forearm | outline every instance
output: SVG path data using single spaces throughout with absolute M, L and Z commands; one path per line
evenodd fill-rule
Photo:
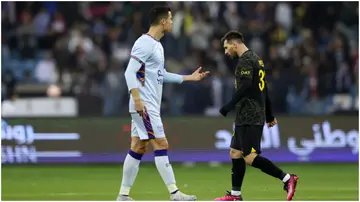
M 131 95 L 135 103 L 139 101 L 141 101 L 140 93 L 139 92 L 138 88 L 133 88 L 131 91 Z
M 269 97 L 267 86 L 266 84 L 265 86 L 265 95 L 266 93 L 265 108 L 266 118 L 267 122 L 271 121 L 275 118 L 274 117 L 272 109 L 271 101 Z
M 185 82 L 185 78 L 186 76 L 181 75 L 173 73 L 170 73 L 165 71 L 164 76 L 164 82 L 169 83 L 177 83 L 181 84 L 184 80 Z
M 240 87 L 237 91 L 233 96 L 231 100 L 227 105 L 232 108 L 235 107 L 235 106 L 241 99 L 243 95 L 246 91 L 247 90 L 251 87 L 251 81 L 249 80 L 245 80 L 240 86 Z

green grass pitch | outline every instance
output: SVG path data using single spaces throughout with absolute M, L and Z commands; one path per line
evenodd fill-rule
M 105 164 L 103 165 L 44 165 L 22 166 L 2 166 L 2 200 L 115 200 L 118 194 L 122 170 L 120 164 Z M 298 174 L 300 178 L 296 194 L 293 200 L 358 200 L 358 164 L 279 164 L 280 167 L 286 171 Z M 199 200 L 211 200 L 224 194 L 226 189 L 231 189 L 230 174 L 231 164 L 225 164 L 218 167 L 210 167 L 206 164 L 198 164 L 193 167 L 185 167 L 179 164 L 173 164 L 178 186 L 183 192 L 197 195 Z M 282 189 L 282 183 L 278 180 L 264 174 L 260 171 L 248 166 L 246 172 L 242 192 L 245 200 L 285 200 L 285 193 Z M 139 174 L 130 195 L 136 200 L 169 200 L 169 195 L 154 164 L 147 163 L 140 166 Z

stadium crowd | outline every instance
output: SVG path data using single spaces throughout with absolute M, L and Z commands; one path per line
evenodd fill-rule
M 172 8 L 173 16 L 173 31 L 162 39 L 165 53 L 167 71 L 184 74 L 191 73 L 199 64 L 211 72 L 211 76 L 203 82 L 178 85 L 168 84 L 164 86 L 163 113 L 172 115 L 189 114 L 198 114 L 217 115 L 219 109 L 225 101 L 229 100 L 234 90 L 233 68 L 236 62 L 225 56 L 220 39 L 227 31 L 235 29 L 243 33 L 248 47 L 258 53 L 264 59 L 273 107 L 276 113 L 303 114 L 328 114 L 335 111 L 334 96 L 339 94 L 351 98 L 350 110 L 356 107 L 358 93 L 358 2 L 349 2 L 314 3 L 310 2 L 295 3 L 277 2 L 164 2 Z M 18 95 L 16 86 L 34 84 L 56 84 L 68 89 L 72 96 L 94 96 L 102 99 L 104 115 L 123 115 L 127 113 L 128 103 L 128 94 L 124 78 L 124 72 L 128 61 L 131 48 L 136 39 L 148 30 L 147 11 L 156 3 L 152 2 L 23 2 L 2 2 L 2 93 L 2 99 L 11 99 Z

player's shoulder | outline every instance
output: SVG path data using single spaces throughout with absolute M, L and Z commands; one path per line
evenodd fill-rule
M 144 34 L 142 35 L 135 41 L 134 45 L 139 45 L 148 44 L 146 45 L 156 44 L 157 41 L 152 38 L 153 37 L 146 35 L 148 34 Z
M 146 50 L 150 50 L 148 51 L 152 50 L 155 44 L 154 39 L 153 39 L 150 37 L 144 34 L 138 38 L 135 42 L 133 46 L 133 48 L 140 48 Z
M 253 51 L 251 50 L 249 50 L 245 52 L 240 58 L 240 60 L 244 63 L 255 67 L 262 66 L 262 67 L 264 66 L 263 62 L 259 56 Z
M 260 59 L 260 58 L 255 52 L 251 50 L 248 50 L 239 58 L 245 61 L 256 61 Z

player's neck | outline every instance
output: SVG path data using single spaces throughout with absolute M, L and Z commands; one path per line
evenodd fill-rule
M 237 54 L 240 58 L 246 51 L 250 50 L 244 45 L 246 44 L 240 44 L 237 50 Z
M 151 36 L 157 40 L 160 41 L 160 39 L 164 36 L 164 32 L 162 31 L 161 27 L 155 26 L 151 26 L 147 34 Z

